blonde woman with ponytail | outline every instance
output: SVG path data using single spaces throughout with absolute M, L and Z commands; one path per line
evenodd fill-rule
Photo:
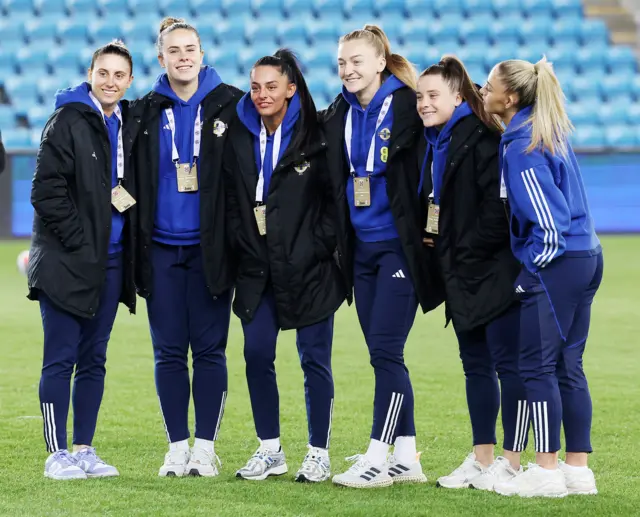
M 471 487 L 491 491 L 497 482 L 513 478 L 521 472 L 520 454 L 527 444 L 528 418 L 523 410 L 527 399 L 518 368 L 519 308 L 514 297 L 513 283 L 520 269 L 510 250 L 509 223 L 496 186 L 499 181 L 498 151 L 502 128 L 498 121 L 485 111 L 478 88 L 471 80 L 462 62 L 454 56 L 444 56 L 441 61 L 424 70 L 418 81 L 417 108 L 425 127 L 419 149 L 426 230 L 425 244 L 433 248 L 438 259 L 448 311 L 457 337 L 466 383 L 467 404 L 472 428 L 473 452 L 450 474 L 437 479 L 437 486 L 454 489 Z M 501 408 L 504 434 L 503 454 L 494 460 L 497 416 Z
M 418 191 L 419 171 L 415 151 L 421 123 L 415 111 L 416 71 L 405 58 L 391 52 L 388 39 L 379 27 L 368 25 L 364 29 L 351 32 L 340 39 L 338 56 L 339 74 L 343 84 L 342 92 L 323 115 L 333 189 L 338 201 L 338 249 L 345 251 L 338 257 L 342 270 L 347 272 L 348 293 L 354 288 L 357 311 L 375 375 L 374 413 L 370 444 L 366 454 L 353 456 L 354 465 L 346 472 L 334 477 L 333 483 L 354 488 L 384 487 L 394 483 L 425 482 L 416 447 L 412 388 L 408 371 L 404 363 L 404 348 L 419 302 L 425 311 L 439 305 L 426 275 L 427 253 L 421 242 L 420 216 Z M 394 454 L 388 459 L 390 445 L 395 445 Z
M 591 305 L 603 275 L 603 258 L 600 244 L 595 232 L 579 167 L 568 140 L 572 127 L 564 107 L 564 94 L 550 64 L 544 58 L 536 64 L 514 59 L 500 63 L 492 70 L 484 90 L 484 104 L 487 111 L 499 116 L 507 127 L 501 141 L 501 197 L 510 204 L 511 249 L 523 267 L 513 287 L 521 301 L 520 356 L 519 364 L 534 428 L 536 461 L 525 473 L 497 486 L 495 491 L 504 495 L 563 497 L 568 494 L 597 494 L 594 475 L 587 465 L 587 457 L 592 450 L 590 438 L 592 415 L 591 399 L 582 363 L 589 328 Z M 565 432 L 566 464 L 558 461 L 561 424 Z

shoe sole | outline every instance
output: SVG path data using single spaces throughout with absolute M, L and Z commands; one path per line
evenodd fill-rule
M 261 476 L 247 477 L 244 476 L 239 472 L 236 473 L 236 478 L 254 481 L 262 481 L 266 479 L 271 476 L 280 476 L 288 473 L 288 466 L 285 464 L 274 468 L 267 471 L 263 474 Z
M 493 492 L 495 491 L 493 487 L 489 488 L 479 487 L 472 485 L 474 484 L 469 484 L 468 488 L 470 489 L 484 491 Z
M 397 484 L 410 483 L 427 483 L 427 477 L 423 474 L 416 476 L 392 476 L 392 480 L 394 484 L 399 483 Z
M 457 486 L 447 486 L 443 484 L 439 481 L 436 482 L 436 487 L 439 488 L 449 489 L 453 490 L 462 489 L 466 489 L 470 487 L 469 483 Z
M 100 478 L 117 477 L 119 476 L 119 472 L 114 472 L 116 473 L 98 474 L 86 474 L 87 478 Z
M 211 467 L 211 471 L 202 470 L 196 466 L 189 466 L 189 464 L 185 470 L 186 474 L 184 475 L 191 477 L 215 477 L 219 475 L 219 471 Z
M 158 476 L 161 477 L 183 477 L 187 474 L 185 472 L 179 473 L 180 472 L 170 471 L 164 472 L 166 473 L 159 472 Z
M 393 479 L 383 480 L 377 481 L 373 483 L 362 484 L 356 483 L 344 482 L 336 481 L 334 478 L 333 483 L 339 486 L 345 486 L 343 487 L 362 489 L 377 488 L 381 488 L 388 487 L 393 485 Z
M 78 476 L 74 477 L 62 476 L 56 476 L 55 474 L 47 473 L 49 472 L 44 472 L 44 476 L 47 478 L 59 481 L 83 480 L 87 479 L 86 473 L 84 477 Z
M 547 498 L 563 498 L 569 495 L 568 492 L 553 494 L 528 494 L 506 493 L 502 492 L 496 489 L 495 492 L 500 495 L 508 497 L 518 496 L 524 498 L 544 497 Z
M 319 483 L 327 481 L 330 479 L 330 476 L 324 479 L 320 480 L 312 480 L 303 475 L 297 475 L 295 479 L 295 482 L 302 483 Z

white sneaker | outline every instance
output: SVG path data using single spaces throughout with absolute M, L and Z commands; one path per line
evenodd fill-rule
M 323 482 L 329 479 L 331 475 L 330 468 L 330 461 L 328 456 L 325 451 L 321 451 L 317 448 L 309 446 L 309 451 L 305 457 L 302 464 L 295 477 L 295 481 L 300 482 Z
M 494 488 L 495 492 L 501 495 L 510 496 L 517 495 L 521 497 L 540 497 L 561 498 L 567 496 L 568 492 L 563 471 L 559 468 L 555 469 L 545 469 L 536 464 L 529 464 L 528 468 L 521 474 L 508 481 L 496 484 Z
M 480 490 L 493 491 L 494 487 L 497 483 L 510 481 L 516 476 L 523 472 L 521 465 L 519 470 L 515 470 L 507 459 L 501 456 L 498 456 L 492 465 L 485 469 L 483 473 L 475 477 L 468 487 Z
M 393 480 L 388 472 L 388 466 L 386 463 L 382 465 L 374 465 L 363 455 L 356 455 L 346 458 L 347 461 L 353 461 L 354 463 L 345 473 L 337 475 L 333 477 L 333 483 L 338 485 L 355 488 L 371 488 L 392 486 Z
M 50 455 L 45 462 L 44 476 L 52 479 L 59 480 L 87 479 L 87 475 L 81 468 L 76 465 L 75 460 L 67 450 L 59 450 Z
M 470 453 L 466 458 L 463 463 L 450 474 L 449 475 L 438 478 L 436 485 L 438 487 L 454 489 L 468 488 L 472 481 L 480 475 L 484 473 L 486 469 L 477 461 L 474 453 Z
M 120 475 L 116 467 L 109 465 L 96 455 L 95 448 L 91 447 L 83 449 L 72 454 L 77 466 L 83 470 L 88 478 L 109 477 L 116 477 Z
M 251 458 L 248 460 L 247 464 L 236 472 L 236 477 L 251 480 L 263 481 L 270 476 L 277 476 L 285 474 L 288 472 L 285 455 L 281 447 L 280 451 L 275 451 L 265 448 L 259 447 Z
M 559 468 L 563 471 L 568 492 L 571 495 L 594 495 L 598 493 L 596 486 L 595 477 L 593 471 L 587 467 L 578 468 L 569 466 L 564 461 L 559 461 Z
M 166 453 L 164 463 L 161 467 L 158 475 L 161 477 L 182 477 L 188 474 L 186 468 L 189 462 L 189 450 L 171 450 Z
M 189 461 L 185 468 L 185 475 L 197 477 L 214 477 L 218 475 L 219 471 L 216 465 L 216 461 L 222 467 L 219 457 L 214 452 L 198 447 L 194 447 L 190 449 Z
M 423 472 L 420 461 L 420 453 L 418 453 L 414 462 L 408 463 L 400 462 L 396 459 L 395 455 L 391 455 L 388 460 L 388 472 L 394 483 L 427 483 L 427 478 Z

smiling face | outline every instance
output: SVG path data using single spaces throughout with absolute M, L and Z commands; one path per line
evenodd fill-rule
M 340 44 L 338 52 L 338 58 L 339 76 L 348 92 L 355 94 L 360 94 L 368 90 L 377 90 L 381 82 L 381 74 L 385 70 L 386 62 L 384 56 L 378 54 L 375 48 L 364 39 L 355 39 L 353 40 L 345 41 Z
M 161 66 L 166 69 L 169 79 L 173 82 L 183 84 L 187 84 L 197 79 L 203 60 L 204 53 L 201 49 L 199 38 L 193 30 L 182 29 L 176 29 L 163 36 L 161 53 L 158 57 Z
M 422 120 L 425 127 L 440 127 L 447 123 L 451 118 L 455 110 L 462 102 L 462 98 L 459 92 L 452 91 L 447 83 L 440 74 L 434 74 L 420 77 L 417 90 L 417 111 Z
M 103 54 L 96 58 L 92 68 L 88 72 L 88 79 L 91 85 L 92 93 L 98 100 L 102 106 L 104 111 L 111 111 L 123 97 L 128 89 L 131 85 L 133 79 L 131 67 L 127 59 L 122 56 L 114 54 Z
M 271 117 L 285 113 L 288 105 L 287 101 L 292 98 L 296 91 L 296 85 L 289 82 L 287 75 L 282 73 L 278 67 L 265 65 L 255 67 L 251 72 L 251 99 L 261 117 Z

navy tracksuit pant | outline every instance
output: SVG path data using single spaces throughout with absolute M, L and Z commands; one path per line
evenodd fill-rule
M 374 369 L 375 379 L 374 411 L 371 438 L 392 445 L 397 436 L 415 436 L 413 392 L 408 370 L 404 362 L 404 347 L 415 318 L 418 301 L 399 239 L 386 241 L 372 242 L 356 241 L 354 263 L 354 293 L 358 317 L 370 355 L 370 362 Z
M 502 423 L 504 432 L 503 449 L 513 451 L 523 451 L 526 447 L 530 420 L 526 400 L 526 392 L 518 370 L 519 345 L 520 307 L 517 302 L 505 312 L 490 322 L 468 331 L 456 332 L 459 344 L 460 355 L 466 380 L 466 394 L 473 435 L 473 445 L 496 444 L 496 422 L 500 407 L 502 407 Z
M 68 448 L 66 427 L 70 400 L 70 381 L 75 368 L 72 397 L 73 411 L 73 443 L 79 445 L 92 445 L 104 389 L 106 351 L 122 291 L 123 273 L 122 253 L 108 256 L 106 277 L 95 316 L 91 319 L 78 317 L 59 308 L 42 292 L 38 294 L 44 334 L 44 346 L 43 365 L 39 388 L 40 404 L 44 422 L 44 434 L 47 450 L 51 452 Z
M 246 374 L 257 436 L 262 440 L 280 438 L 279 409 L 279 398 L 275 368 L 276 346 L 279 329 L 276 307 L 273 294 L 269 288 L 263 295 L 253 318 L 250 322 L 242 322 L 245 342 L 244 353 L 246 364 Z M 333 315 L 321 322 L 297 329 L 296 343 L 304 376 L 305 395 L 308 423 L 309 443 L 312 447 L 329 448 L 334 396 L 334 387 L 331 366 L 331 356 L 333 333 Z
M 567 452 L 592 452 L 590 436 L 592 416 L 592 403 L 582 361 L 589 329 L 592 302 L 601 282 L 603 273 L 603 257 L 599 248 L 592 252 L 566 253 L 535 274 L 524 269 L 516 281 L 521 300 L 521 329 L 520 370 L 525 385 L 534 431 L 536 452 L 556 453 L 560 448 L 560 430 L 563 423 Z
M 213 440 L 217 438 L 222 419 L 227 393 L 226 349 L 231 309 L 231 291 L 214 298 L 209 292 L 203 270 L 201 246 L 171 246 L 154 243 L 152 249 L 152 293 L 147 302 L 148 315 L 155 360 L 155 378 L 157 391 L 169 443 L 189 439 L 188 411 L 192 387 L 195 412 L 195 438 Z M 189 347 L 191 347 L 193 367 L 193 378 L 190 385 L 188 362 Z

